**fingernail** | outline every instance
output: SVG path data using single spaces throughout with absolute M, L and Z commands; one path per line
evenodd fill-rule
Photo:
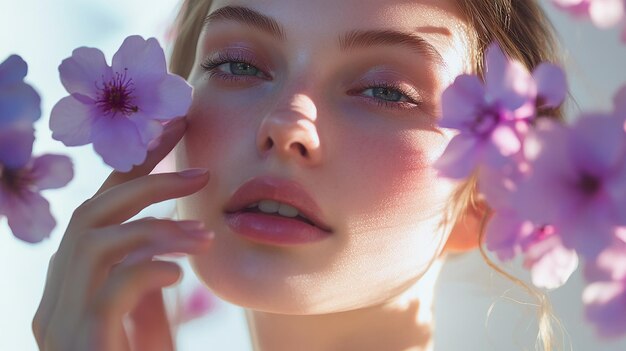
M 209 240 L 213 239 L 215 237 L 215 233 L 214 231 L 200 230 L 193 230 L 189 231 L 184 232 L 189 236 L 200 239 Z
M 184 230 L 188 231 L 195 230 L 201 230 L 205 228 L 205 226 L 203 222 L 194 220 L 187 220 L 185 221 L 179 221 L 178 220 L 177 225 Z
M 208 174 L 208 169 L 204 168 L 192 168 L 179 172 L 178 174 L 183 177 L 186 178 L 193 178 Z

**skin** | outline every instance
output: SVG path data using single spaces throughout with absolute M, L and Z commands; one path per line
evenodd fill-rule
M 459 74 L 468 71 L 467 29 L 452 0 L 344 0 L 339 2 L 326 0 L 215 1 L 210 11 L 226 6 L 245 6 L 275 18 L 285 30 L 284 43 L 242 24 L 230 22 L 213 23 L 199 38 L 196 61 L 188 81 L 194 86 L 194 102 L 187 116 L 168 125 L 159 145 L 150 151 L 146 162 L 127 173 L 113 172 L 98 191 L 75 210 L 58 250 L 51 258 L 44 293 L 31 327 L 41 351 L 168 351 L 175 350 L 161 289 L 178 281 L 182 272 L 175 263 L 152 259 L 156 255 L 177 252 L 188 254 L 197 275 L 219 297 L 245 308 L 255 350 L 431 350 L 433 321 L 431 313 L 434 286 L 441 262 L 442 248 L 451 232 L 439 226 L 454 184 L 437 178 L 432 166 L 450 140 L 451 134 L 434 126 L 440 110 L 440 93 Z M 234 191 L 249 178 L 268 174 L 296 180 L 313 196 L 334 233 L 325 241 L 291 248 L 254 244 L 232 233 L 223 221 L 222 208 Z M 353 29 L 389 29 L 418 32 L 440 52 L 444 65 L 403 46 L 391 45 L 342 51 L 337 48 L 337 35 Z M 232 47 L 244 47 L 265 70 L 264 80 L 255 74 L 236 81 L 222 79 L 231 65 L 219 66 L 222 75 L 210 77 L 200 67 L 209 54 Z M 405 110 L 380 106 L 376 102 L 391 95 L 374 94 L 365 84 L 382 82 L 397 83 L 417 93 L 420 104 Z M 180 221 L 150 218 L 127 221 L 150 204 L 179 197 Z M 175 147 L 178 169 L 200 168 L 192 172 L 148 174 Z
M 363 1 L 215 0 L 208 13 L 226 6 L 243 6 L 274 18 L 284 28 L 284 42 L 236 21 L 213 21 L 200 35 L 193 69 L 188 80 L 194 86 L 194 102 L 188 114 L 189 129 L 176 151 L 178 168 L 205 167 L 213 171 L 211 179 L 204 189 L 178 202 L 181 218 L 200 219 L 217 232 L 215 241 L 207 253 L 190 258 L 196 273 L 217 296 L 246 309 L 255 350 L 303 350 L 336 350 L 345 349 L 374 350 L 422 350 L 430 348 L 430 306 L 421 303 L 432 295 L 433 285 L 420 280 L 440 253 L 449 233 L 439 227 L 453 185 L 437 177 L 432 165 L 448 144 L 451 134 L 434 126 L 440 110 L 440 93 L 459 74 L 467 71 L 466 25 L 452 1 Z M 268 174 L 300 181 L 320 206 L 325 220 L 335 232 L 328 240 L 295 248 L 282 248 L 255 244 L 233 233 L 223 219 L 222 209 L 234 191 L 249 178 Z M 444 64 L 401 45 L 388 45 L 341 51 L 336 43 L 338 35 L 354 29 L 391 29 L 418 33 L 440 52 Z M 365 87 L 382 82 L 398 83 L 419 93 L 421 104 L 405 110 L 378 106 L 372 90 Z M 224 52 L 240 52 L 254 67 L 239 70 L 228 63 L 220 64 L 210 75 L 200 66 L 208 58 Z

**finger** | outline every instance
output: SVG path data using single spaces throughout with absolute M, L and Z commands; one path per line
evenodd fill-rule
M 33 334 L 40 350 L 43 349 L 44 336 L 46 331 L 46 323 L 41 322 L 49 320 L 48 317 L 54 307 L 54 300 L 50 298 L 53 295 L 52 290 L 54 285 L 51 279 L 54 260 L 56 253 L 55 253 L 50 257 L 47 273 L 46 282 L 42 298 L 35 314 L 31 325 Z
M 162 261 L 144 261 L 132 266 L 114 270 L 104 286 L 95 297 L 90 307 L 86 312 L 98 319 L 120 322 L 125 314 L 130 312 L 136 306 L 145 295 L 154 291 L 178 282 L 182 274 L 180 267 L 176 264 L 172 262 Z
M 153 255 L 172 252 L 199 253 L 207 249 L 210 245 L 212 235 L 203 228 L 203 223 L 196 221 L 177 221 L 152 218 L 148 218 L 109 227 L 93 229 L 79 237 L 72 250 L 67 250 L 64 268 L 59 267 L 60 262 L 54 265 L 59 269 L 55 273 L 57 278 L 50 281 L 50 292 L 46 297 L 48 304 L 41 314 L 40 325 L 47 325 L 55 312 L 64 313 L 68 323 L 72 316 L 80 316 L 82 310 L 93 294 L 102 284 L 106 278 L 111 267 L 132 252 L 140 252 L 142 257 L 150 259 Z
M 191 169 L 179 172 L 147 175 L 118 185 L 109 189 L 81 206 L 75 211 L 69 226 L 73 228 L 72 232 L 80 231 L 80 228 L 87 228 L 100 227 L 120 223 L 129 219 L 151 204 L 192 194 L 205 186 L 209 179 L 208 169 Z
M 163 299 L 162 290 L 159 289 L 146 294 L 130 313 L 130 319 L 133 326 L 132 330 L 129 334 L 133 350 L 138 351 L 172 351 L 174 342 Z
M 113 171 L 94 195 L 92 198 L 117 185 L 145 175 L 149 174 L 163 158 L 169 154 L 185 133 L 187 125 L 186 119 L 183 117 L 173 120 L 165 126 L 161 139 L 157 146 L 153 149 L 149 150 L 145 161 L 140 165 L 135 166 L 128 172 Z
M 141 259 L 134 262 L 149 260 L 155 255 L 172 252 L 181 252 L 189 254 L 199 254 L 210 247 L 213 235 L 204 229 L 201 222 L 193 221 L 179 221 L 152 219 L 129 222 L 125 224 L 96 229 L 82 235 L 77 242 L 71 259 L 72 265 L 68 266 L 65 273 L 66 277 L 61 284 L 57 310 L 72 316 L 79 316 L 84 306 L 88 304 L 95 292 L 100 289 L 108 277 L 112 267 L 126 257 L 125 262 L 133 253 L 140 253 Z M 133 265 L 123 262 L 125 266 Z

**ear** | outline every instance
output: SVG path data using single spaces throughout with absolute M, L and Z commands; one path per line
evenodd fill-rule
M 484 202 L 481 202 L 475 206 L 469 205 L 465 214 L 461 216 L 454 226 L 443 250 L 443 253 L 461 253 L 469 251 L 478 247 L 479 243 L 479 233 L 481 229 L 481 225 L 484 218 L 488 212 L 488 208 Z

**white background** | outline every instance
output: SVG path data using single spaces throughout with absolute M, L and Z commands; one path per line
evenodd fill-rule
M 14 239 L 5 222 L 0 219 L 0 350 L 33 351 L 36 347 L 29 325 L 42 293 L 48 260 L 57 247 L 72 210 L 97 189 L 109 172 L 89 146 L 69 149 L 49 137 L 48 118 L 53 104 L 66 94 L 59 81 L 57 67 L 78 46 L 98 47 L 110 58 L 126 36 L 133 34 L 162 38 L 174 15 L 177 1 L 173 0 L 88 0 L 24 0 L 20 1 L 0 0 L 0 62 L 13 52 L 20 55 L 30 64 L 27 79 L 42 95 L 43 116 L 37 125 L 36 154 L 51 152 L 68 154 L 74 159 L 76 176 L 67 188 L 44 192 L 59 223 L 49 239 L 34 246 Z M 514 350 L 533 349 L 534 333 L 534 310 L 516 302 L 512 298 L 530 302 L 529 298 L 511 283 L 495 276 L 476 252 L 450 261 L 444 267 L 437 290 L 436 309 L 437 326 L 436 337 L 437 351 L 468 350 Z M 585 22 L 575 21 L 546 4 L 550 16 L 556 25 L 568 54 L 567 64 L 574 98 L 583 110 L 609 109 L 615 89 L 626 82 L 626 45 L 620 45 L 617 31 L 600 31 Z M 182 351 L 207 350 L 250 351 L 251 347 L 242 309 L 219 300 L 215 312 L 183 327 L 179 334 L 178 349 Z M 626 350 L 626 339 L 603 343 L 595 338 L 591 327 L 583 321 L 580 298 L 582 283 L 579 274 L 575 275 L 563 288 L 551 293 L 556 313 L 562 318 L 570 336 L 574 350 Z M 195 283 L 193 274 L 184 263 L 186 273 L 181 289 L 186 290 Z M 148 210 L 158 215 L 171 210 L 172 203 L 166 203 Z M 495 307 L 487 320 L 487 311 L 495 301 Z M 511 268 L 527 280 L 527 273 Z

